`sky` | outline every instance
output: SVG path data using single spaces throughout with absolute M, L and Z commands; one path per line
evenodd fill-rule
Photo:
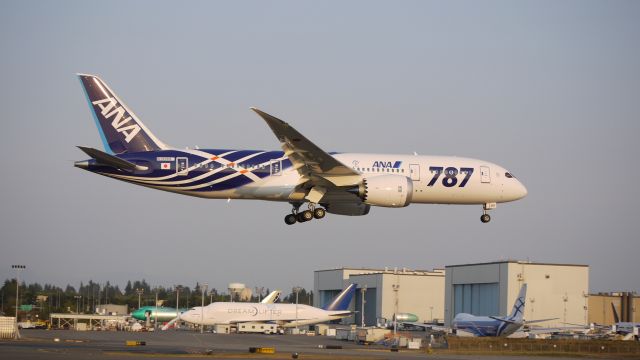
M 640 73 L 640 1 L 201 1 L 4 1 L 0 2 L 0 105 L 3 127 L 0 133 L 0 280 L 15 277 L 11 264 L 27 265 L 20 277 L 28 282 L 78 285 L 89 280 L 125 285 L 127 280 L 144 279 L 154 285 L 209 283 L 210 288 L 225 289 L 230 282 L 288 290 L 297 285 L 313 288 L 313 270 L 346 267 L 433 269 L 450 265 L 510 259 L 590 265 L 590 291 L 640 291 L 639 191 Z M 414 205 L 401 209 L 374 208 L 364 217 L 327 216 L 324 220 L 286 227 L 282 217 L 291 210 L 288 203 L 206 200 L 144 188 L 102 177 L 73 167 L 73 162 L 87 157 L 74 146 L 102 146 L 76 75 L 80 72 L 100 75 L 159 138 L 175 147 L 279 150 L 279 144 L 267 125 L 248 108 L 254 105 L 288 122 L 326 151 L 466 156 L 496 163 L 512 171 L 529 190 L 526 199 L 497 206 L 488 225 L 480 222 L 481 206 Z

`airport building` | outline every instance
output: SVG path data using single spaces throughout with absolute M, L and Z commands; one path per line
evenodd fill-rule
M 588 324 L 589 278 L 589 265 L 537 263 L 526 261 L 507 260 L 494 262 L 445 266 L 445 326 L 450 326 L 455 315 L 462 312 L 482 316 L 500 316 L 509 315 L 522 285 L 527 284 L 526 304 L 524 314 L 525 319 L 530 320 L 552 318 L 558 319 L 539 324 L 543 326 L 561 326 L 565 323 Z
M 589 323 L 594 323 L 602 325 L 613 325 L 615 321 L 612 308 L 612 304 L 618 316 L 619 322 L 636 322 L 640 323 L 640 298 L 637 294 L 629 292 L 615 292 L 613 293 L 608 293 L 590 294 L 588 303 L 589 311 Z
M 408 313 L 416 315 L 420 322 L 436 320 L 442 320 L 444 316 L 444 296 L 445 272 L 441 269 L 436 269 L 432 271 L 400 269 L 372 269 L 338 268 L 340 269 L 318 270 L 314 272 L 314 303 L 315 307 L 322 307 L 329 303 L 340 291 L 350 284 L 358 284 L 358 289 L 352 302 L 350 309 L 358 312 L 352 317 L 344 319 L 342 323 L 362 324 L 362 314 L 364 314 L 364 323 L 368 326 L 375 325 L 378 318 L 392 319 L 394 313 Z M 364 307 L 362 302 L 364 296 Z

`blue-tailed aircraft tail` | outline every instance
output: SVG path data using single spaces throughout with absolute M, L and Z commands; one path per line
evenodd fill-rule
M 86 74 L 77 74 L 85 93 L 91 111 L 103 142 L 105 152 L 112 154 L 118 154 L 160 150 L 168 147 L 152 134 L 138 118 L 110 88 L 98 76 Z
M 510 315 L 509 320 L 517 322 L 522 322 L 524 314 L 524 311 L 526 300 L 527 284 L 523 284 L 521 288 L 517 298 L 514 304 Z
M 324 307 L 324 310 L 333 311 L 343 311 L 348 310 L 351 300 L 352 300 L 356 290 L 357 284 L 351 284 L 335 297 L 329 304 Z

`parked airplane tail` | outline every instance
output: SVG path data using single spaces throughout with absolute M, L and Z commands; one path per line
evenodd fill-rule
M 524 311 L 526 300 L 527 285 L 525 282 L 522 286 L 513 307 L 510 315 L 508 320 L 519 322 L 523 320 Z
M 324 310 L 333 311 L 341 311 L 348 310 L 351 301 L 355 293 L 356 288 L 358 284 L 351 284 L 335 297 L 329 304 L 324 307 Z
M 619 323 L 620 321 L 618 314 L 612 301 L 611 305 L 613 314 L 614 322 L 615 323 Z
M 82 86 L 101 137 L 106 152 L 110 154 L 120 154 L 130 152 L 140 152 L 167 149 L 167 146 L 154 136 L 137 117 L 107 85 L 104 81 L 95 75 L 83 74 L 78 74 Z

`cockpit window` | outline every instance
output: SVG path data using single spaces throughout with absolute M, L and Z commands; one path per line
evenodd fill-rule
M 508 178 L 514 178 L 514 177 L 511 173 L 507 172 L 506 171 L 505 176 Z

